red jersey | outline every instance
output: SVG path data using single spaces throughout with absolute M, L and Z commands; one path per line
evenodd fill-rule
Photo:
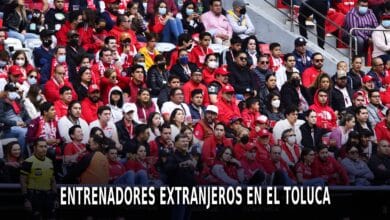
M 66 80 L 65 80 L 63 84 L 58 84 L 56 80 L 53 78 L 51 78 L 45 85 L 45 90 L 44 88 L 45 94 L 45 96 L 48 102 L 55 103 L 55 101 L 59 100 L 60 98 L 59 90 L 64 86 L 67 86 L 71 88 L 72 90 L 72 98 L 73 100 L 77 100 L 77 95 L 73 88 L 72 84 Z
M 64 103 L 60 98 L 59 100 L 55 101 L 54 104 L 54 109 L 55 107 L 57 117 L 60 118 L 66 115 L 67 115 L 68 105 Z
M 348 185 L 349 181 L 348 176 L 346 171 L 334 157 L 328 156 L 328 158 L 324 161 L 320 160 L 319 156 L 315 158 L 312 168 L 313 168 L 313 173 L 315 177 L 320 177 L 327 181 L 328 185 Z M 335 174 L 338 174 L 336 178 Z
M 312 66 L 308 68 L 302 73 L 302 84 L 305 88 L 309 88 L 315 81 L 318 75 L 320 75 L 322 71 L 317 69 L 313 66 Z
M 189 54 L 189 61 L 196 64 L 199 68 L 203 68 L 202 67 L 205 61 L 206 56 L 209 54 L 213 54 L 215 52 L 210 48 L 203 48 L 202 46 L 198 45 L 196 45 L 191 51 Z
M 217 155 L 217 145 L 221 146 L 222 147 L 229 148 L 233 149 L 233 145 L 232 140 L 224 137 L 223 138 L 222 140 L 217 140 L 215 136 L 213 135 L 205 140 L 202 149 L 202 153 L 201 155 L 205 162 L 207 166 L 212 166 Z
M 375 129 L 375 133 L 378 141 L 383 140 L 388 140 L 386 141 L 390 142 L 390 129 L 386 124 L 386 119 L 376 124 Z
M 125 167 L 118 161 L 110 161 L 109 159 L 109 179 L 111 183 L 123 175 L 126 171 Z
M 226 125 L 229 125 L 229 120 L 234 116 L 241 117 L 241 114 L 239 109 L 237 105 L 236 104 L 234 99 L 229 103 L 225 101 L 222 97 L 218 97 L 218 103 L 216 104 L 219 110 L 220 110 L 218 114 L 218 120 Z
M 182 86 L 182 88 L 184 96 L 184 102 L 188 104 L 192 103 L 191 102 L 191 92 L 196 89 L 201 89 L 203 92 L 203 102 L 202 104 L 206 106 L 210 104 L 208 91 L 207 87 L 203 84 L 202 83 L 196 84 L 191 80 L 187 82 Z
M 97 112 L 98 108 L 104 104 L 100 101 L 96 102 L 98 103 L 94 103 L 87 97 L 82 100 L 81 105 L 82 109 L 81 114 L 81 118 L 85 120 L 88 124 L 98 119 Z

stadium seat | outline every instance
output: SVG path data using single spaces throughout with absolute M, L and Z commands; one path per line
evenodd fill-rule
M 33 50 L 33 49 L 41 46 L 42 45 L 42 41 L 39 39 L 26 39 L 25 42 L 25 46 L 31 50 Z

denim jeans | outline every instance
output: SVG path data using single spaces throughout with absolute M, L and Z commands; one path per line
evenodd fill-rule
M 29 152 L 26 145 L 26 141 L 27 127 L 12 126 L 8 131 L 4 132 L 4 138 L 17 138 L 20 145 L 22 149 L 22 155 L 25 156 L 29 156 Z
M 178 38 L 180 34 L 184 33 L 183 27 L 180 19 L 176 18 L 172 19 L 169 19 L 168 21 L 165 25 L 163 30 L 161 34 L 162 39 L 160 40 L 163 42 L 169 42 L 175 44 L 177 44 Z
M 21 41 L 22 45 L 26 39 L 39 39 L 39 35 L 38 35 L 31 33 L 22 34 L 18 32 L 13 30 L 9 30 L 8 33 L 8 37 L 15 38 Z
M 135 186 L 136 185 L 147 186 L 148 184 L 148 179 L 147 172 L 144 170 L 140 170 L 136 172 L 129 170 L 131 171 L 128 171 L 117 179 L 117 180 L 114 181 L 114 184 L 125 185 Z
M 325 183 L 324 179 L 317 177 L 319 178 L 314 178 L 306 180 L 303 182 L 303 186 L 324 186 L 325 184 Z

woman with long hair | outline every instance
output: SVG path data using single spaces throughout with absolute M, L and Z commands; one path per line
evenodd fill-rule
M 78 95 L 78 100 L 81 101 L 86 97 L 88 96 L 88 87 L 91 85 L 92 81 L 92 73 L 90 68 L 86 67 L 80 67 L 76 79 L 73 84 L 73 89 L 74 87 Z
M 150 115 L 155 112 L 159 113 L 160 111 L 157 105 L 153 102 L 151 98 L 150 91 L 146 88 L 142 88 L 138 91 L 136 103 L 137 110 L 133 116 L 134 120 L 138 123 L 141 123 L 146 124 L 148 121 Z
M 2 168 L 4 178 L 3 181 L 9 183 L 17 183 L 21 180 L 19 179 L 20 175 L 20 168 L 23 161 L 23 158 L 21 152 L 21 147 L 17 141 L 13 141 L 4 146 L 4 151 L 5 155 L 4 160 L 4 165 L 3 170 Z
M 265 88 L 260 90 L 259 92 L 260 102 L 262 104 L 261 107 L 261 112 L 264 112 L 266 108 L 266 104 L 265 106 L 264 103 L 267 103 L 268 99 L 267 98 L 270 93 L 280 94 L 280 92 L 277 86 L 275 74 L 269 74 L 265 76 Z
M 295 167 L 296 175 L 298 184 L 306 186 L 324 186 L 325 182 L 324 179 L 318 177 L 316 178 L 312 172 L 312 164 L 314 161 L 315 157 L 315 153 L 313 149 L 309 148 L 303 148 L 301 154 L 300 160 L 298 162 Z
M 264 114 L 267 116 L 270 121 L 272 121 L 276 122 L 285 118 L 283 110 L 283 106 L 280 105 L 280 94 L 271 92 L 267 97 L 267 102 L 265 103 L 263 103 L 263 105 L 265 104 L 266 107 L 263 113 Z
M 30 119 L 34 119 L 40 116 L 41 115 L 40 110 L 40 104 L 41 104 L 46 101 L 46 100 L 43 93 L 42 94 L 42 90 L 39 85 L 36 84 L 31 86 L 30 87 L 27 93 L 26 97 L 23 102 L 24 109 L 26 110 L 28 114 Z
M 35 68 L 29 63 L 26 52 L 22 50 L 16 50 L 12 56 L 12 60 L 13 64 L 14 65 L 18 66 L 23 75 L 20 79 L 20 83 L 26 80 L 27 78 L 27 73 Z
M 323 89 L 327 91 L 328 95 L 328 100 L 331 100 L 331 89 L 333 88 L 333 84 L 330 76 L 326 73 L 321 73 L 316 79 L 312 86 L 308 89 L 309 91 L 310 96 L 313 97 L 318 89 Z
M 336 145 L 339 149 L 342 145 L 346 144 L 348 139 L 349 139 L 349 133 L 354 129 L 355 125 L 355 117 L 351 114 L 345 114 L 341 119 L 338 126 L 332 131 L 329 138 L 332 139 L 334 139 L 336 141 Z
M 244 176 L 244 171 L 241 166 L 241 163 L 233 157 L 233 153 L 231 149 L 229 148 L 223 148 L 219 153 L 218 151 L 217 159 L 214 164 L 211 171 L 214 176 L 219 180 L 220 184 L 225 185 L 237 185 L 243 182 L 245 177 Z
M 247 53 L 248 57 L 248 64 L 252 70 L 253 69 L 256 68 L 258 59 L 261 54 L 259 46 L 259 43 L 255 35 L 246 38 L 243 42 L 242 46 L 245 52 Z
M 184 111 L 181 109 L 177 108 L 173 110 L 170 117 L 169 122 L 171 129 L 171 139 L 174 140 L 176 136 L 180 133 L 181 128 L 184 126 L 185 116 Z
M 149 126 L 149 131 L 150 135 L 148 141 L 149 142 L 155 140 L 156 138 L 157 137 L 161 135 L 160 128 L 160 127 L 162 123 L 162 118 L 160 113 L 158 112 L 152 112 L 149 116 L 147 122 L 148 128 Z
M 207 85 L 209 85 L 213 80 L 214 82 L 215 78 L 214 72 L 219 66 L 218 59 L 217 55 L 213 54 L 209 54 L 207 55 L 206 55 L 202 70 L 202 76 L 203 82 Z
M 187 33 L 191 36 L 194 34 L 204 32 L 205 28 L 203 24 L 200 20 L 200 15 L 197 13 L 198 11 L 197 5 L 192 1 L 186 1 L 182 7 L 180 13 L 181 11 L 182 18 L 181 20 L 183 28 L 186 32 Z

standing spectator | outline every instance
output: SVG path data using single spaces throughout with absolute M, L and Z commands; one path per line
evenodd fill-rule
M 59 31 L 62 25 L 64 25 L 68 15 L 66 11 L 65 10 L 65 0 L 54 0 L 54 8 L 50 8 L 45 14 L 45 23 L 47 26 L 49 31 L 50 30 Z
M 317 114 L 314 110 L 310 109 L 309 110 L 305 112 L 305 114 L 306 122 L 300 126 L 300 130 L 302 135 L 302 139 L 300 144 L 305 148 L 308 148 L 313 150 L 317 150 L 317 146 L 322 142 L 322 137 L 327 131 L 318 127 L 317 126 Z
M 98 118 L 97 115 L 98 108 L 103 105 L 102 101 L 100 101 L 100 90 L 99 86 L 95 84 L 91 84 L 88 89 L 88 97 L 84 98 L 81 104 L 82 107 L 81 118 L 85 120 L 88 124 L 94 121 Z
M 313 149 L 314 148 L 303 148 L 301 153 L 300 160 L 296 165 L 295 168 L 296 175 L 297 179 L 297 183 L 306 186 L 324 186 L 325 183 L 323 179 L 319 177 L 315 178 L 312 171 L 312 165 L 314 161 L 315 157 L 315 153 Z
M 347 77 L 352 80 L 348 80 L 348 87 L 352 89 L 353 92 L 355 92 L 362 88 L 362 78 L 363 78 L 365 73 L 361 70 L 362 66 L 362 57 L 357 56 L 353 56 L 352 58 L 352 62 L 350 70 L 347 74 Z
M 47 145 L 46 140 L 39 138 L 33 144 L 34 148 L 33 155 L 24 161 L 21 167 L 21 175 L 20 180 L 22 193 L 24 198 L 24 206 L 27 210 L 32 211 L 34 217 L 40 218 L 44 216 L 48 218 L 55 218 L 55 213 L 57 188 L 53 170 L 53 162 L 46 156 L 47 152 Z
M 164 87 L 167 86 L 168 79 L 170 74 L 168 70 L 166 68 L 166 61 L 165 57 L 161 54 L 155 56 L 154 62 L 155 64 L 151 66 L 149 70 L 148 69 L 147 80 L 147 84 L 150 89 L 151 87 L 151 94 L 153 98 L 156 98 L 159 94 L 160 90 Z
M 71 127 L 75 125 L 79 125 L 81 128 L 84 135 L 82 142 L 83 144 L 87 143 L 89 138 L 88 134 L 90 133 L 88 124 L 87 123 L 84 119 L 80 118 L 82 110 L 82 108 L 80 102 L 76 100 L 72 100 L 69 104 L 67 111 L 67 115 L 66 115 L 59 119 L 58 123 L 59 133 L 62 139 L 65 143 L 70 143 L 72 140 L 68 132 L 70 128 Z
M 316 20 L 317 25 L 317 36 L 318 46 L 322 48 L 324 48 L 325 38 L 325 18 L 328 12 L 328 1 L 326 0 L 309 0 L 305 2 L 304 2 L 299 9 L 299 14 L 298 18 L 299 22 L 299 31 L 302 36 L 307 39 L 308 39 L 307 32 L 306 28 L 307 29 L 305 21 L 309 16 L 314 15 L 314 19 Z M 311 8 L 315 9 L 316 11 L 312 10 Z
M 372 66 L 371 70 L 367 73 L 367 75 L 372 77 L 373 81 L 374 81 L 375 89 L 380 90 L 383 86 L 383 82 L 386 76 L 388 75 L 385 70 L 383 60 L 379 57 L 374 57 L 372 61 Z
M 313 64 L 312 63 L 311 59 L 312 57 L 312 52 L 308 50 L 307 51 L 306 44 L 307 42 L 305 38 L 301 37 L 297 37 L 294 42 L 295 48 L 293 52 L 292 53 L 294 54 L 296 61 L 295 67 L 297 68 L 300 73 L 302 73 Z
M 352 145 L 350 145 L 346 147 L 347 157 L 342 160 L 341 163 L 347 171 L 351 185 L 363 186 L 367 186 L 372 184 L 370 182 L 374 179 L 374 175 L 365 162 L 359 158 L 359 152 L 358 148 Z
M 128 146 L 133 138 L 134 138 L 134 133 L 135 128 L 138 124 L 134 119 L 134 114 L 136 111 L 136 107 L 134 103 L 125 103 L 122 108 L 123 112 L 123 118 L 115 123 L 115 124 L 118 134 L 119 143 L 123 146 Z
M 346 108 L 352 106 L 352 91 L 347 86 L 347 76 L 346 72 L 342 70 L 338 70 L 336 74 L 337 79 L 333 89 L 332 88 L 331 97 L 331 105 L 334 110 L 337 114 L 339 114 L 346 110 Z
M 387 110 L 385 119 L 380 122 L 376 124 L 375 129 L 375 133 L 378 141 L 379 140 L 387 140 L 390 144 L 390 110 Z
M 203 99 L 203 105 L 207 105 L 210 103 L 209 98 L 209 96 L 207 88 L 202 82 L 202 71 L 198 68 L 191 72 L 191 77 L 190 81 L 186 82 L 182 87 L 184 96 L 184 102 L 188 104 L 190 103 L 192 97 L 191 96 L 191 92 L 198 89 L 202 91 Z
M 384 139 L 377 139 L 379 140 L 377 149 L 377 153 L 373 155 L 372 156 L 368 163 L 368 164 L 370 168 L 373 172 L 374 173 L 374 177 L 373 184 L 378 185 L 389 185 L 390 183 L 390 160 L 389 153 L 390 143 L 388 140 Z
M 372 127 L 375 127 L 376 124 L 382 121 L 385 117 L 386 111 L 387 113 L 388 108 L 381 103 L 380 94 L 378 90 L 373 90 L 368 93 L 370 102 L 367 107 L 368 112 L 369 116 L 369 120 L 371 124 Z
M 315 159 L 313 163 L 313 173 L 315 177 L 320 177 L 324 179 L 328 185 L 348 185 L 349 181 L 347 173 L 343 166 L 333 157 L 329 155 L 328 147 L 324 145 L 320 145 L 322 146 L 319 146 L 318 155 Z
M 368 8 L 368 0 L 358 0 L 354 8 L 347 13 L 345 19 L 345 28 L 348 33 L 352 28 L 375 28 L 378 26 L 378 22 L 372 10 Z M 359 56 L 363 56 L 366 52 L 368 46 L 372 41 L 371 35 L 373 31 L 363 30 L 354 30 L 351 34 L 357 38 L 357 51 L 355 51 Z M 349 37 L 345 34 L 344 37 Z
M 337 116 L 334 111 L 329 105 L 329 100 L 327 91 L 322 89 L 318 89 L 314 97 L 314 103 L 315 104 L 311 105 L 309 109 L 313 109 L 316 112 L 317 116 L 317 124 L 316 122 L 317 127 L 324 129 L 328 131 L 332 131 L 337 125 Z
M 228 20 L 222 13 L 222 1 L 220 0 L 211 0 L 210 3 L 210 11 L 206 12 L 205 13 L 201 15 L 201 20 L 204 25 L 206 30 L 207 30 L 212 34 L 214 38 L 214 42 L 217 44 L 221 44 L 229 46 L 230 42 L 231 41 L 229 41 L 232 36 L 233 32 L 232 28 Z
M 247 14 L 246 9 L 246 5 L 244 1 L 242 0 L 234 0 L 232 4 L 233 9 L 228 11 L 227 12 L 227 18 L 229 22 L 232 27 L 233 32 L 238 35 L 241 39 L 244 39 L 255 34 L 255 29 L 250 18 Z
M 301 86 L 301 78 L 299 74 L 300 73 L 295 72 L 294 73 L 288 76 L 288 80 L 282 87 L 281 92 L 280 90 L 281 98 L 281 104 L 287 108 L 293 106 L 297 106 L 298 108 L 298 113 L 302 114 L 304 112 L 308 110 L 310 105 L 312 101 L 306 89 L 302 84 Z
M 199 68 L 202 68 L 202 65 L 206 63 L 206 56 L 215 52 L 210 48 L 209 47 L 211 43 L 212 39 L 212 35 L 208 32 L 202 32 L 199 36 L 199 44 L 194 47 L 191 51 L 189 55 L 189 61 L 196 64 Z M 216 61 L 218 60 L 215 60 L 215 61 L 217 65 L 213 66 L 209 67 L 215 70 L 218 66 L 218 64 Z
M 312 66 L 305 69 L 305 70 L 302 74 L 302 83 L 304 87 L 309 88 L 314 83 L 316 78 L 322 73 L 323 73 L 322 66 L 323 68 L 324 59 L 323 55 L 321 53 L 315 52 L 317 53 L 313 53 L 311 57 Z
M 372 36 L 373 50 L 372 57 L 381 57 L 384 63 L 386 63 L 390 58 L 390 57 L 387 52 L 388 50 L 389 52 L 390 48 L 387 43 L 387 39 L 390 38 L 390 30 L 389 32 L 390 24 L 390 15 L 385 14 L 381 16 L 381 24 L 375 29 L 379 31 L 373 31 Z
M 54 106 L 56 111 L 57 117 L 60 118 L 66 115 L 68 111 L 68 107 L 70 103 L 72 100 L 72 90 L 71 88 L 67 86 L 64 86 L 59 89 L 60 99 L 54 102 Z
M 136 110 L 134 114 L 134 120 L 138 123 L 146 124 L 148 119 L 152 113 L 153 114 L 155 112 L 159 113 L 160 111 L 158 107 L 152 100 L 149 89 L 143 88 L 138 91 L 137 95 L 137 99 L 135 103 L 136 105 Z
M 342 117 L 339 123 L 339 126 L 331 132 L 329 138 L 335 140 L 335 146 L 338 148 L 340 148 L 347 143 L 348 138 L 349 140 L 349 135 L 353 130 L 353 129 L 355 126 L 355 119 L 354 115 L 347 113 L 346 115 Z
M 235 90 L 234 89 L 231 85 L 226 85 L 222 87 L 221 92 L 221 97 L 219 97 L 217 105 L 218 109 L 222 109 L 225 111 L 219 111 L 218 118 L 218 120 L 226 125 L 228 125 L 230 120 L 234 117 L 241 117 L 241 114 L 239 109 L 235 101 L 236 101 L 234 97 Z
M 283 85 L 287 80 L 287 75 L 292 75 L 293 72 L 297 72 L 299 73 L 298 69 L 295 68 L 296 64 L 296 60 L 294 55 L 291 53 L 287 53 L 289 54 L 285 54 L 283 58 L 284 60 L 284 64 L 286 65 L 282 65 L 275 73 L 277 86 L 279 90 L 281 89 Z
M 64 163 L 68 165 L 74 164 L 78 162 L 81 158 L 86 150 L 85 146 L 82 142 L 84 138 L 84 132 L 83 131 L 80 125 L 74 125 L 68 129 L 68 134 L 69 136 L 72 141 L 67 144 L 64 149 Z M 87 136 L 86 132 L 85 136 Z
M 286 119 L 278 121 L 273 128 L 273 136 L 275 141 L 282 139 L 282 133 L 285 129 L 292 128 L 296 137 L 296 142 L 299 143 L 301 142 L 302 138 L 301 132 L 299 128 L 305 122 L 302 120 L 298 119 L 298 111 L 297 107 L 293 106 L 288 106 L 285 111 L 285 115 Z

